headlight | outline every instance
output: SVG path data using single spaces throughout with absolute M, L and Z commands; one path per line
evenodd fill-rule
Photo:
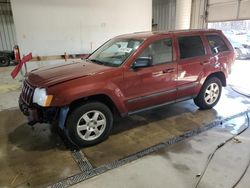
M 33 103 L 35 103 L 41 106 L 45 107 L 49 106 L 52 100 L 53 96 L 51 95 L 47 95 L 46 90 L 45 88 L 36 88 L 34 92 L 33 99 Z

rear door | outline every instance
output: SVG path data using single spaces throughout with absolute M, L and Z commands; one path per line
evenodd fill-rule
M 203 73 L 203 69 L 208 63 L 209 65 L 209 56 L 206 52 L 206 48 L 204 46 L 204 39 L 198 32 L 197 34 L 187 35 L 182 35 L 176 36 L 176 38 L 178 45 L 178 62 L 177 85 L 177 101 L 180 100 L 184 100 L 190 98 L 192 98 L 195 94 L 195 89 L 198 85 L 199 83 L 199 79 L 202 77 Z

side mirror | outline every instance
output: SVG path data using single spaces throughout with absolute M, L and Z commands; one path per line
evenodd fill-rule
M 132 68 L 134 69 L 147 67 L 151 66 L 152 62 L 152 57 L 141 57 L 139 58 L 133 63 Z

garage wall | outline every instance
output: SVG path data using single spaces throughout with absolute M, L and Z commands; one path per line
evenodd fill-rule
M 250 0 L 209 0 L 208 3 L 208 22 L 213 22 L 226 21 L 244 19 L 250 19 Z
M 147 31 L 151 30 L 152 14 L 152 0 L 128 0 L 124 1 L 110 0 L 38 0 L 11 0 L 14 19 L 17 35 L 17 41 L 23 54 L 30 52 L 35 56 L 60 55 L 65 53 L 70 54 L 87 53 L 91 52 L 108 39 L 114 36 L 121 34 L 142 31 Z
M 175 29 L 189 29 L 190 27 L 191 11 L 192 4 L 192 0 L 176 0 L 176 22 Z

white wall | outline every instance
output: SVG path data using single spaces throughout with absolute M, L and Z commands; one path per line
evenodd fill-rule
M 84 53 L 88 53 L 92 51 L 104 42 L 110 38 L 120 34 L 142 31 L 147 31 L 151 30 L 152 9 L 152 0 L 128 0 L 124 1 L 112 0 L 11 0 L 13 13 L 17 36 L 17 41 L 23 55 L 32 51 L 33 56 L 58 55 L 66 53 L 69 54 Z
M 192 0 L 176 0 L 176 22 L 175 29 L 189 29 L 190 27 L 191 12 Z

